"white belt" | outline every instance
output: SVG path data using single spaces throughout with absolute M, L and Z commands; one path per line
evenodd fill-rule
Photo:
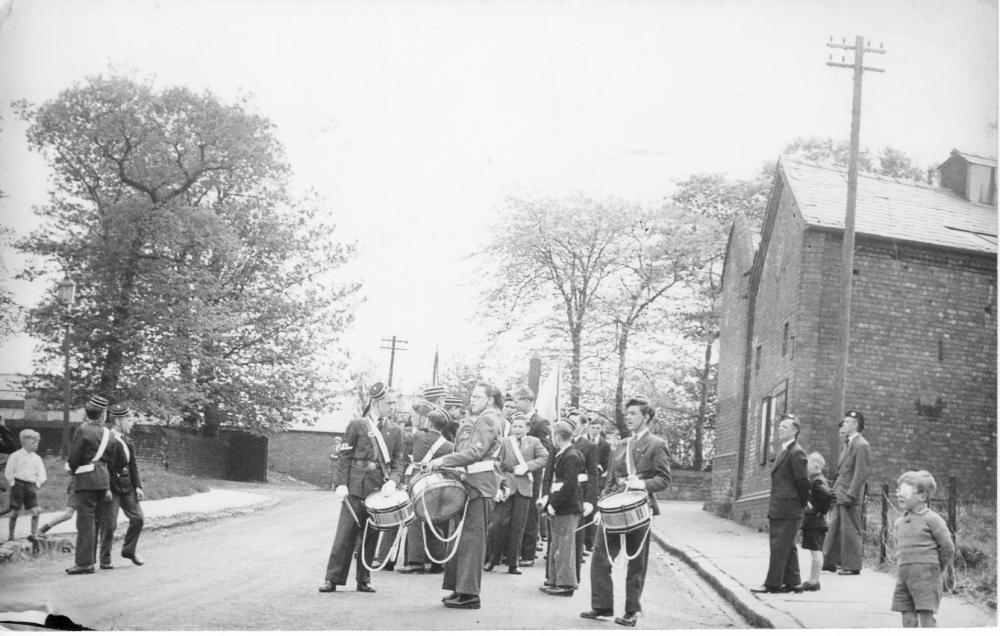
M 582 473 L 577 475 L 577 481 L 581 483 L 588 482 L 589 477 L 586 473 Z
M 456 469 L 472 474 L 492 471 L 494 468 L 494 464 L 493 460 L 484 460 L 462 467 L 457 467 Z

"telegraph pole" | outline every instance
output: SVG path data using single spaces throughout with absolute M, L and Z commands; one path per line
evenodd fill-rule
M 381 340 L 385 343 L 390 343 L 388 347 L 384 345 L 379 348 L 383 349 L 387 349 L 391 350 L 390 357 L 390 363 L 387 386 L 391 388 L 394 368 L 394 360 L 396 351 L 406 351 L 406 349 L 400 346 L 402 344 L 408 344 L 408 341 L 402 340 L 398 340 L 394 334 L 391 338 L 384 338 Z
M 855 243 L 855 218 L 857 191 L 857 180 L 860 134 L 862 79 L 864 71 L 884 72 L 884 69 L 864 66 L 864 53 L 886 54 L 881 44 L 877 49 L 866 46 L 862 36 L 857 36 L 852 46 L 842 39 L 842 44 L 833 43 L 832 35 L 826 47 L 855 51 L 853 63 L 846 63 L 843 56 L 840 63 L 833 61 L 832 53 L 826 65 L 854 69 L 852 114 L 847 199 L 842 257 L 842 276 L 841 307 L 838 344 L 838 362 L 834 383 L 835 417 L 839 418 L 845 411 L 850 338 L 850 326 Z M 835 441 L 834 449 L 838 448 Z

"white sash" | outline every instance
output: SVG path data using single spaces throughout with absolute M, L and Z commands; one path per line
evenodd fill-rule
M 427 463 L 432 460 L 434 455 L 439 448 L 444 444 L 446 440 L 440 433 L 438 438 L 433 444 L 427 452 L 423 458 L 422 463 Z
M 376 423 L 369 413 L 368 418 L 368 435 L 375 441 L 384 461 L 383 473 L 384 472 L 388 474 L 390 459 L 386 443 L 383 436 Z
M 75 474 L 83 474 L 91 472 L 95 469 L 95 462 L 100 460 L 107 447 L 110 436 L 110 430 L 106 428 L 103 428 L 102 437 L 97 451 L 90 463 L 84 465 L 78 466 L 74 473 Z
M 116 439 L 120 442 L 125 455 L 126 461 L 129 462 L 130 460 L 130 455 L 127 444 L 125 442 L 123 437 L 119 432 L 115 432 Z
M 519 447 L 521 441 L 511 437 L 506 439 L 511 440 L 511 447 L 515 457 L 519 465 L 527 467 L 527 464 Z M 531 472 L 526 473 L 529 483 L 533 483 L 533 476 Z

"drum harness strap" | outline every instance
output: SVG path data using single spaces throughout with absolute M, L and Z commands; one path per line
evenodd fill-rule
M 527 466 L 527 465 L 520 448 L 520 440 L 513 437 L 508 437 L 511 446 L 515 458 L 520 466 Z M 533 476 L 530 471 L 526 473 L 529 483 L 533 483 Z
M 367 420 L 368 436 L 371 438 L 373 447 L 377 446 L 381 455 L 382 461 L 379 463 L 385 479 L 388 481 L 390 456 L 384 438 L 379 430 L 375 421 L 369 413 Z
M 453 534 L 448 537 L 443 536 L 438 532 L 433 523 L 423 522 L 421 528 L 424 543 L 425 553 L 429 560 L 436 564 L 443 564 L 451 560 L 457 551 L 459 543 L 457 539 L 461 534 L 466 518 L 470 498 L 466 498 L 461 517 L 459 522 Z M 442 560 L 438 560 L 431 553 L 427 541 L 427 530 L 428 526 L 435 538 L 446 544 L 454 541 L 454 544 L 446 557 Z M 420 503 L 423 508 L 424 514 L 424 519 L 430 519 L 430 515 L 424 498 L 420 497 Z

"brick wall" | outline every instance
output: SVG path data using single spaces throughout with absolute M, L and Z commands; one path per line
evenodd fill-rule
M 5 423 L 7 427 L 14 435 L 17 440 L 21 430 L 32 429 L 40 434 L 40 442 L 38 452 L 42 456 L 58 455 L 62 453 L 62 445 L 63 425 L 62 421 L 26 420 L 6 419 Z M 78 425 L 71 422 L 71 435 Z
M 285 431 L 271 436 L 269 441 L 268 462 L 268 469 L 293 476 L 298 479 L 323 487 L 331 487 L 333 479 L 334 462 L 331 458 L 333 437 L 337 434 L 330 432 L 302 431 Z
M 687 501 L 706 501 L 711 497 L 713 484 L 712 472 L 675 469 L 671 469 L 671 483 L 669 487 L 657 495 L 659 499 Z
M 243 481 L 266 481 L 266 466 L 268 449 L 267 438 L 252 435 L 239 431 L 220 431 L 219 437 L 209 438 L 184 429 L 138 425 L 132 429 L 132 438 L 136 448 L 137 456 L 147 461 L 160 464 L 168 471 L 201 477 Z

